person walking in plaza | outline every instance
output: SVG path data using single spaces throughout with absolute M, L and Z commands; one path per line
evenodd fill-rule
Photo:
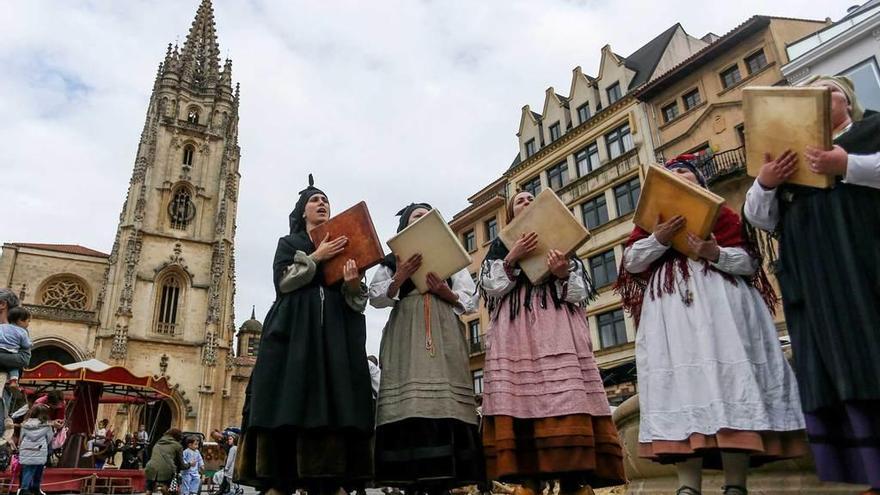
M 239 446 L 235 478 L 239 483 L 256 486 L 273 494 L 290 493 L 299 488 L 306 488 L 312 493 L 331 493 L 342 487 L 355 487 L 369 481 L 373 472 L 371 443 L 374 421 L 370 376 L 365 349 L 366 327 L 363 312 L 367 302 L 367 290 L 355 261 L 347 260 L 343 281 L 331 286 L 324 285 L 323 263 L 340 254 L 348 241 L 342 236 L 331 240 L 327 237 L 315 247 L 308 233 L 330 219 L 330 203 L 326 195 L 314 186 L 310 175 L 309 186 L 301 192 L 289 220 L 290 234 L 279 239 L 273 266 L 276 299 L 265 319 L 259 352 L 246 395 L 243 417 L 244 434 Z
M 783 354 L 771 312 L 777 301 L 755 250 L 746 239 L 739 215 L 724 205 L 711 236 L 705 240 L 689 235 L 689 246 L 700 259 L 693 260 L 671 248 L 671 239 L 687 225 L 680 215 L 658 223 L 653 235 L 636 226 L 629 238 L 615 289 L 622 297 L 625 310 L 637 320 L 636 353 L 640 406 L 639 455 L 657 462 L 677 465 L 680 495 L 701 494 L 703 468 L 724 469 L 726 495 L 745 495 L 749 466 L 806 455 L 808 449 L 804 437 L 804 425 L 794 374 Z M 695 155 L 682 155 L 666 163 L 666 167 L 683 179 L 705 187 L 707 183 L 698 169 Z
M 880 317 L 880 161 L 875 153 L 880 152 L 880 114 L 862 109 L 851 80 L 840 76 L 815 76 L 808 84 L 829 88 L 834 145 L 831 150 L 806 149 L 807 163 L 798 163 L 798 156 L 790 150 L 777 157 L 766 155 L 758 177 L 748 191 L 744 210 L 747 220 L 756 227 L 772 233 L 778 240 L 779 255 L 777 273 L 792 346 L 807 431 L 820 480 L 871 485 L 873 494 L 880 494 Z M 785 183 L 799 165 L 834 178 L 834 185 L 826 190 Z
M 49 409 L 44 405 L 34 405 L 22 425 L 18 449 L 19 453 L 19 461 L 21 465 L 21 493 L 32 495 L 42 495 L 41 483 L 45 467 L 49 459 L 54 432 L 53 424 L 50 420 Z
M 167 431 L 157 442 L 153 447 L 150 459 L 146 464 L 144 471 L 147 494 L 151 494 L 158 489 L 164 494 L 171 482 L 184 467 L 183 460 L 182 434 L 179 429 L 173 428 Z
M 429 293 L 420 294 L 410 277 L 421 267 L 421 254 L 406 260 L 398 260 L 393 253 L 387 256 L 375 273 L 369 287 L 370 304 L 377 308 L 393 308 L 383 331 L 379 356 L 382 372 L 378 396 L 375 456 L 376 462 L 376 483 L 381 486 L 394 486 L 417 492 L 437 493 L 481 481 L 485 478 L 472 383 L 468 366 L 468 353 L 460 315 L 475 312 L 477 301 L 475 285 L 467 270 L 461 270 L 445 281 L 433 274 L 428 274 Z M 399 211 L 398 233 L 433 209 L 427 203 L 414 203 Z
M 623 454 L 603 384 L 593 353 L 584 306 L 595 293 L 582 262 L 576 257 L 567 257 L 556 251 L 549 252 L 547 263 L 552 275 L 544 284 L 532 285 L 517 263 L 534 250 L 538 244 L 537 234 L 530 233 L 521 237 L 510 250 L 496 237 L 481 266 L 480 290 L 491 316 L 491 325 L 488 330 L 482 411 L 483 442 L 489 478 L 524 484 L 529 492 L 539 493 L 542 481 L 561 479 L 562 494 L 589 493 L 590 488 L 618 485 L 626 481 L 622 462 Z M 531 204 L 535 197 L 524 191 L 516 194 L 507 204 L 508 223 Z
M 181 478 L 181 495 L 198 495 L 201 484 L 201 475 L 204 469 L 204 461 L 199 450 L 199 440 L 194 436 L 186 439 L 187 448 L 182 452 L 184 469 Z

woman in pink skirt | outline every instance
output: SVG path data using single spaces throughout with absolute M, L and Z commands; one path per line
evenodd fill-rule
M 584 306 L 595 293 L 581 260 L 552 251 L 547 260 L 552 275 L 546 283 L 533 286 L 518 267 L 518 262 L 537 247 L 537 234 L 525 234 L 509 251 L 498 238 L 493 243 L 481 267 L 480 289 L 491 315 L 491 325 L 488 332 L 483 401 L 483 440 L 489 478 L 519 483 L 536 493 L 542 480 L 559 479 L 563 493 L 574 493 L 587 486 L 596 487 L 617 485 L 625 482 L 621 448 L 602 381 L 593 354 Z M 519 192 L 507 205 L 508 222 L 530 205 L 535 198 L 529 192 Z

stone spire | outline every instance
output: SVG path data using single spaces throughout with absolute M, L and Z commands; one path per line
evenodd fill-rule
M 182 78 L 193 83 L 198 86 L 212 86 L 216 84 L 220 73 L 220 54 L 215 31 L 214 14 L 211 0 L 202 0 L 183 46 L 180 56 Z

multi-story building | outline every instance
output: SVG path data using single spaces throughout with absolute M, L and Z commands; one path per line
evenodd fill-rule
M 780 69 L 791 85 L 797 85 L 815 74 L 846 75 L 854 81 L 856 93 L 864 107 L 874 110 L 880 109 L 880 67 L 878 63 L 880 32 L 880 1 L 874 0 L 859 6 L 852 7 L 842 19 L 818 31 L 786 45 L 786 52 L 790 61 Z
M 469 206 L 455 215 L 449 224 L 471 256 L 472 262 L 468 269 L 474 279 L 478 278 L 481 263 L 486 254 L 491 243 L 506 223 L 505 204 L 506 183 L 503 177 L 496 180 L 469 198 Z M 475 392 L 481 395 L 484 362 L 485 358 L 485 333 L 489 323 L 489 315 L 481 298 L 478 313 L 461 317 L 465 325 L 470 359 L 470 368 Z
M 786 83 L 780 68 L 790 61 L 785 46 L 826 26 L 826 22 L 762 16 L 754 16 L 721 37 L 671 70 L 650 82 L 638 91 L 637 98 L 647 103 L 657 162 L 684 153 L 696 153 L 704 157 L 703 170 L 715 192 L 724 196 L 730 206 L 736 210 L 740 209 L 752 180 L 745 175 L 745 133 L 742 106 L 742 88 L 749 86 L 772 86 Z
M 489 238 L 488 219 L 495 218 L 498 226 L 503 223 L 504 199 L 521 189 L 536 193 L 545 188 L 552 188 L 591 231 L 593 236 L 577 253 L 585 261 L 600 292 L 599 299 L 588 306 L 591 336 L 612 402 L 618 403 L 635 393 L 633 354 L 634 325 L 621 309 L 620 300 L 611 290 L 615 280 L 624 242 L 632 228 L 631 218 L 639 195 L 641 180 L 640 165 L 649 162 L 653 156 L 647 117 L 634 94 L 644 84 L 707 45 L 705 41 L 692 37 L 677 23 L 626 58 L 614 53 L 609 45 L 603 47 L 598 77 L 587 76 L 579 66 L 574 69 L 568 97 L 548 87 L 541 114 L 533 112 L 527 104 L 523 109 L 518 132 L 519 150 L 512 164 L 501 178 L 471 198 L 471 205 L 450 222 L 466 246 L 470 235 L 477 235 L 475 257 L 482 259 Z M 481 352 L 473 354 L 471 366 L 476 381 L 481 375 L 483 358 Z M 479 318 L 465 319 L 466 324 L 479 325 L 481 333 L 489 321 L 484 309 Z M 476 260 L 472 270 L 479 269 Z M 475 352 L 481 349 L 473 343 Z

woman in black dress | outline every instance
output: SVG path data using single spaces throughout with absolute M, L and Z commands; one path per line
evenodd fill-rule
M 256 364 L 248 388 L 242 423 L 246 429 L 238 457 L 236 481 L 273 493 L 289 493 L 300 487 L 318 493 L 330 493 L 341 487 L 352 488 L 360 486 L 372 476 L 371 438 L 373 431 L 373 410 L 370 378 L 365 350 L 366 328 L 363 313 L 367 300 L 366 290 L 355 262 L 350 259 L 346 265 L 344 281 L 332 286 L 323 285 L 322 263 L 339 254 L 347 243 L 347 238 L 325 239 L 315 247 L 308 232 L 330 219 L 330 206 L 326 195 L 314 186 L 310 175 L 309 187 L 302 191 L 290 219 L 290 234 L 279 239 L 273 266 L 276 299 L 266 317 Z

